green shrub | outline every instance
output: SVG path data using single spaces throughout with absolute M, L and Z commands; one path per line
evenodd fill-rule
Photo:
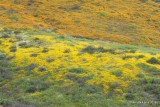
M 27 5 L 29 6 L 33 4 L 34 4 L 35 0 L 28 0 L 28 4 Z
M 21 42 L 20 41 L 19 46 L 23 48 L 27 48 L 31 47 L 31 43 L 30 45 L 29 43 L 24 41 L 25 42 Z
M 7 56 L 7 58 L 6 58 L 8 61 L 13 59 L 14 57 L 15 59 L 15 55 L 11 56 Z
M 13 73 L 11 67 L 11 65 L 7 59 L 7 58 L 5 53 L 1 53 L 0 51 L 0 79 L 3 79 L 1 78 L 6 79 L 12 79 L 13 77 Z
M 129 100 L 133 100 L 135 97 L 136 96 L 132 93 L 126 93 L 125 96 L 126 99 Z
M 112 71 L 112 74 L 118 77 L 122 75 L 124 73 L 120 70 L 114 70 L 116 71 Z
M 67 73 L 65 77 L 73 81 L 77 80 L 77 76 L 75 74 L 71 73 Z
M 92 54 L 98 52 L 104 52 L 106 50 L 104 48 L 100 47 L 97 48 L 93 46 L 88 46 L 84 48 L 83 47 L 82 52 L 86 52 Z
M 48 61 L 49 63 L 54 61 L 55 59 L 51 57 L 47 57 L 46 59 L 47 63 Z
M 81 52 L 85 52 L 90 54 L 102 52 L 102 53 L 107 52 L 112 53 L 110 54 L 115 54 L 115 50 L 111 49 L 106 49 L 102 47 L 96 47 L 92 46 L 88 46 L 86 47 L 82 49 L 81 48 Z
M 121 86 L 122 85 L 118 82 L 109 82 L 108 84 L 110 88 L 110 89 L 114 89 Z
M 144 76 L 144 74 L 142 73 L 138 73 L 136 76 L 140 78 L 143 78 Z
M 36 53 L 32 53 L 31 55 L 30 53 L 30 57 L 36 57 L 40 54 Z
M 29 82 L 28 85 L 25 90 L 27 91 L 25 92 L 32 93 L 33 93 L 37 91 L 42 91 L 48 88 L 49 88 L 49 83 L 46 83 L 36 79 L 37 80 L 33 79 L 35 80 L 27 81 Z
M 74 4 L 72 5 L 71 5 L 70 9 L 73 10 L 79 10 L 81 6 L 80 4 Z
M 1 52 L 0 53 L 0 60 L 2 60 L 6 58 L 6 54 Z
M 8 103 L 9 101 L 10 103 L 10 99 L 8 99 L 6 95 L 2 92 L 0 92 L 0 105 L 3 105 Z
M 72 73 L 68 73 L 67 75 L 66 73 L 66 78 L 67 78 L 73 81 L 74 82 L 79 83 L 77 84 L 82 85 L 86 84 L 86 81 L 92 78 L 91 76 L 82 76 L 84 77 L 80 76 L 76 76 L 78 75 Z
M 17 49 L 16 45 L 14 45 L 10 47 L 10 52 L 16 52 L 17 50 Z
M 13 15 L 9 18 L 12 20 L 18 21 L 19 19 L 20 18 L 16 15 Z
M 146 56 L 144 55 L 141 55 L 137 56 L 137 59 L 144 58 Z
M 45 53 L 49 51 L 49 49 L 47 48 L 43 48 L 42 53 Z
M 44 66 L 42 66 L 38 68 L 38 71 L 43 72 L 41 71 L 46 71 L 48 69 Z
M 5 32 L 1 33 L 1 36 L 0 37 L 3 38 L 10 38 L 10 34 L 9 34 Z
M 86 70 L 84 68 L 78 67 L 72 67 L 68 69 L 69 72 L 76 73 L 84 73 Z
M 71 50 L 69 49 L 65 49 L 63 53 L 70 53 Z
M 147 59 L 147 63 L 154 64 L 160 64 L 160 62 L 157 58 L 154 57 L 150 58 L 148 61 Z
M 30 71 L 34 69 L 39 65 L 35 63 L 32 63 L 24 68 L 29 71 Z

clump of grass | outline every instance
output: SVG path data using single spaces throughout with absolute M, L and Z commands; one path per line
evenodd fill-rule
M 69 49 L 65 49 L 63 53 L 70 53 L 71 50 Z
M 144 58 L 146 56 L 144 55 L 141 55 L 137 56 L 137 59 Z
M 1 52 L 0 53 L 0 60 L 2 60 L 6 58 L 6 54 Z
M 36 53 L 32 53 L 31 55 L 30 53 L 30 57 L 36 57 L 40 54 Z
M 145 75 L 142 73 L 138 73 L 136 76 L 140 78 L 144 78 Z
M 18 46 L 14 45 L 10 47 L 10 52 L 16 52 L 17 51 L 17 47 Z
M 68 69 L 69 72 L 76 73 L 84 73 L 86 70 L 84 68 L 78 67 L 72 67 Z
M 99 12 L 97 13 L 101 16 L 107 16 L 106 12 L 101 11 L 103 12 Z
M 159 86 L 160 84 L 160 79 L 158 78 L 150 77 L 146 77 L 148 78 L 144 78 L 140 79 L 139 83 L 145 92 L 149 93 L 153 95 L 159 99 L 160 97 L 160 90 L 159 92 L 160 88 Z
M 32 46 L 32 45 L 27 42 L 20 42 L 18 45 L 23 48 L 28 48 Z
M 49 51 L 49 49 L 47 48 L 43 48 L 42 53 L 45 53 Z
M 35 0 L 29 0 L 27 5 L 30 6 L 33 4 L 34 4 Z
M 38 65 L 39 64 L 34 63 L 32 63 L 24 68 L 29 71 L 30 71 L 35 69 Z
M 13 59 L 14 57 L 15 59 L 15 55 L 11 55 L 13 56 L 7 56 L 6 58 L 8 61 Z
M 129 59 L 134 57 L 135 56 L 128 55 L 127 56 L 123 56 L 122 59 L 124 60 Z
M 66 78 L 67 78 L 73 81 L 73 82 L 77 82 L 78 84 L 83 85 L 87 82 L 86 81 L 92 78 L 92 76 L 79 76 L 73 73 L 68 73 L 67 75 L 66 73 Z
M 47 57 L 46 59 L 47 63 L 48 61 L 49 63 L 54 61 L 55 59 L 52 57 Z
M 121 58 L 124 60 L 132 58 L 140 59 L 146 57 L 143 55 L 134 56 L 132 55 L 126 55 Z
M 118 77 L 121 76 L 122 76 L 123 72 L 120 70 L 114 70 L 116 71 L 112 71 L 112 74 Z
M 105 50 L 105 49 L 101 47 L 97 48 L 93 46 L 88 46 L 84 48 L 83 47 L 82 52 L 86 52 L 92 54 L 96 52 L 101 52 Z
M 132 93 L 126 93 L 125 96 L 126 99 L 129 100 L 133 100 L 135 97 L 136 96 Z
M 88 46 L 84 48 L 80 51 L 83 52 L 85 52 L 90 54 L 102 52 L 108 52 L 114 54 L 115 54 L 115 50 L 111 49 L 106 49 L 102 47 L 96 47 L 92 46 Z
M 20 19 L 17 15 L 13 15 L 9 18 L 12 20 L 18 21 Z
M 11 65 L 7 59 L 7 57 L 5 53 L 0 52 L 0 81 L 3 77 L 3 79 L 12 79 L 13 75 L 12 68 L 11 70 Z
M 110 88 L 110 89 L 114 89 L 121 86 L 122 85 L 118 82 L 109 82 L 108 84 Z
M 43 72 L 41 71 L 46 71 L 48 69 L 44 66 L 42 66 L 38 68 L 38 71 Z
M 50 82 L 45 81 L 45 79 L 41 77 L 37 77 L 39 78 L 23 78 L 16 81 L 17 82 L 15 83 L 20 85 L 18 87 L 22 90 L 27 93 L 33 93 L 39 91 L 43 91 L 49 88 L 51 84 Z
M 154 64 L 160 64 L 160 62 L 157 58 L 154 57 L 150 58 L 148 61 L 147 59 L 147 63 Z
M 8 32 L 5 32 L 1 33 L 0 39 L 1 38 L 10 38 L 10 34 L 6 33 Z

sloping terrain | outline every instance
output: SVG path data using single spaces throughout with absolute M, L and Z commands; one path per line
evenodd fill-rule
M 49 30 L 62 34 L 68 34 L 74 36 L 81 36 L 99 38 L 104 38 L 105 40 L 118 42 L 121 43 L 139 44 L 157 47 L 160 46 L 160 5 L 159 0 L 0 0 L 0 25 L 8 27 L 27 28 Z
M 160 40 L 160 0 L 0 0 L 0 107 L 83 107 L 159 107 L 160 103 Z
M 142 105 L 146 107 L 158 107 L 160 96 L 159 90 L 160 80 L 159 76 L 160 74 L 160 49 L 152 48 L 147 47 L 113 43 L 104 41 L 81 38 L 77 38 L 69 36 L 53 34 L 48 32 L 42 32 L 30 30 L 13 30 L 5 29 L 1 31 L 0 42 L 0 103 L 6 105 L 13 105 L 10 107 L 15 107 L 15 105 L 22 107 L 27 107 L 22 104 L 32 104 L 33 107 L 105 107 L 117 107 L 121 106 L 126 107 L 141 107 Z M 137 103 L 140 101 L 150 102 L 145 104 Z

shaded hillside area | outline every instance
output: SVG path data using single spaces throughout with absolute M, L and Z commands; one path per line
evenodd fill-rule
M 75 36 L 83 36 L 93 38 L 103 38 L 108 41 L 113 41 L 121 43 L 138 44 L 152 46 L 156 47 L 160 46 L 160 5 L 159 0 L 0 0 L 0 26 L 7 27 L 28 28 L 44 30 L 51 31 L 61 34 L 65 34 Z

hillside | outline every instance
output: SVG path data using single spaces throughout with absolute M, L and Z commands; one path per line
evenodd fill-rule
M 160 20 L 160 0 L 0 0 L 0 107 L 159 107 L 160 103 Z
M 44 0 L 0 0 L 0 24 L 1 26 L 17 28 L 28 28 L 46 30 L 50 30 L 57 33 L 61 34 L 65 34 L 75 36 L 81 36 L 97 38 L 103 38 L 108 41 L 112 41 L 121 43 L 138 44 L 152 46 L 156 47 L 160 46 L 160 5 L 159 0 L 100 0 Z
M 76 38 L 69 36 L 59 35 L 46 32 L 33 31 L 29 30 L 11 30 L 5 29 L 1 31 L 0 44 L 0 73 L 1 71 L 0 80 L 0 104 L 11 105 L 6 107 L 105 107 L 121 107 L 119 106 L 128 107 L 141 107 L 142 105 L 146 107 L 157 107 L 160 96 L 159 89 L 160 80 L 159 76 L 160 70 L 160 49 L 138 46 L 123 44 L 112 43 L 99 40 L 93 40 L 82 38 Z M 145 104 L 137 103 L 140 101 L 150 102 Z M 26 106 L 22 104 L 32 104 L 32 106 Z

